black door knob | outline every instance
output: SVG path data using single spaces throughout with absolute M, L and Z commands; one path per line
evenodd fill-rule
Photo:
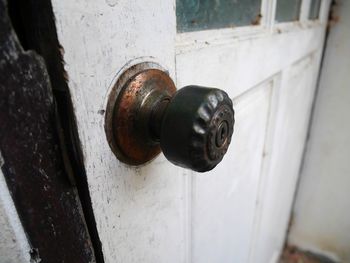
M 120 77 L 110 95 L 106 113 L 106 130 L 108 141 L 117 158 L 130 165 L 141 165 L 151 160 L 162 151 L 167 159 L 176 165 L 200 172 L 210 171 L 221 161 L 229 146 L 233 132 L 234 120 L 234 111 L 232 107 L 232 102 L 226 93 L 219 89 L 196 86 L 187 86 L 177 91 L 172 80 L 163 70 L 138 68 L 137 64 Z

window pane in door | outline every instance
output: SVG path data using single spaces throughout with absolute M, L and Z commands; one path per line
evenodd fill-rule
M 299 18 L 300 8 L 301 4 L 301 0 L 277 0 L 276 13 L 276 21 L 278 22 L 282 22 L 297 21 Z
M 261 16 L 260 14 L 261 0 L 177 0 L 176 3 L 177 27 L 177 32 L 186 32 L 233 27 L 249 25 L 255 25 L 259 24 Z
M 318 19 L 319 15 L 320 7 L 321 0 L 312 0 L 311 3 L 309 13 L 309 19 L 313 20 Z

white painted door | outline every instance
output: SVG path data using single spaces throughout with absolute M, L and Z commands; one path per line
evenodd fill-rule
M 64 51 L 65 68 L 74 105 L 92 205 L 105 262 L 275 262 L 283 244 L 303 150 L 323 45 L 329 1 L 322 1 L 319 13 L 313 13 L 310 7 L 317 6 L 318 1 L 296 1 L 270 0 L 243 2 L 242 12 L 232 12 L 232 17 L 242 14 L 241 26 L 216 25 L 214 29 L 204 30 L 194 22 L 189 30 L 179 27 L 179 4 L 187 1 L 161 0 L 109 0 L 87 1 L 53 0 L 52 4 L 56 18 L 58 37 Z M 116 159 L 108 145 L 104 129 L 104 114 L 109 92 L 119 75 L 129 66 L 145 61 L 158 63 L 169 71 L 178 88 L 191 84 L 220 88 L 225 90 L 233 100 L 236 113 L 235 131 L 229 151 L 222 162 L 211 172 L 200 174 L 174 166 L 161 155 L 150 163 L 141 167 L 127 166 Z M 249 20 L 255 25 L 246 25 L 246 11 L 258 2 L 258 13 Z M 208 0 L 202 9 L 208 16 L 222 6 Z M 294 17 L 290 13 L 294 7 L 295 11 Z

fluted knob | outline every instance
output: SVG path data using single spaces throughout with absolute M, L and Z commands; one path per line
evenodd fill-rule
M 232 102 L 226 93 L 220 89 L 195 86 L 187 86 L 177 91 L 173 82 L 166 72 L 158 69 L 146 69 L 142 67 L 142 71 L 132 68 L 122 75 L 110 95 L 106 113 L 106 130 L 108 141 L 113 151 L 119 160 L 131 165 L 141 165 L 151 160 L 162 151 L 167 159 L 176 165 L 200 172 L 208 171 L 214 168 L 223 158 L 228 149 L 233 132 L 234 120 L 234 113 Z
M 175 164 L 184 167 L 197 171 L 204 172 L 213 169 L 222 159 L 227 150 L 230 143 L 233 131 L 234 119 L 234 112 L 232 107 L 232 103 L 227 94 L 223 91 L 218 89 L 195 86 L 188 86 L 181 89 L 173 96 L 166 109 L 162 121 L 160 138 L 161 148 L 166 158 Z

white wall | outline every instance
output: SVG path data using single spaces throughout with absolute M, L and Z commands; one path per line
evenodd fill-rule
M 293 220 L 288 242 L 298 247 L 338 258 L 342 262 L 350 262 L 350 1 L 342 0 L 336 10 L 339 20 L 332 28 L 327 43 L 323 66 L 321 74 L 320 85 L 308 143 L 298 191 L 296 197 Z

